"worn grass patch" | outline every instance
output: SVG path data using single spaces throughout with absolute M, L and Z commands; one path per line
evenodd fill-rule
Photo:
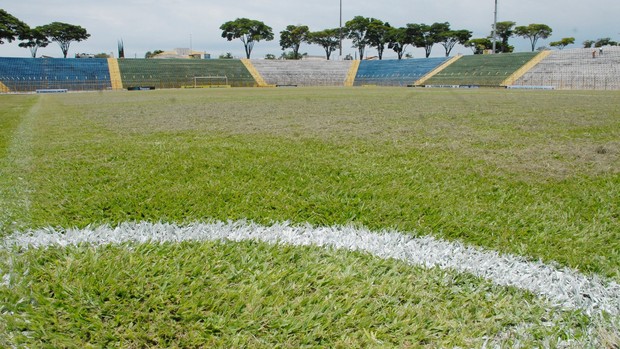
M 474 277 L 440 270 L 415 268 L 399 262 L 382 260 L 360 253 L 271 245 L 251 242 L 233 243 L 206 242 L 157 245 L 133 245 L 34 250 L 12 257 L 10 287 L 0 287 L 0 301 L 12 342 L 27 347 L 242 347 L 272 348 L 327 347 L 426 347 L 480 347 L 486 341 L 512 346 L 517 343 L 525 346 L 584 338 L 590 320 L 579 313 L 549 310 L 549 305 L 529 294 L 510 288 L 496 286 Z

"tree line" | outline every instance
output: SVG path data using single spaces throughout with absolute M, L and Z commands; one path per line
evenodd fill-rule
M 32 28 L 4 10 L 0 8 L 0 44 L 4 44 L 5 41 L 11 42 L 17 39 L 20 40 L 19 47 L 28 48 L 33 58 L 36 57 L 37 50 L 47 46 L 52 42 L 57 42 L 65 59 L 71 43 L 85 40 L 90 37 L 86 30 L 80 26 L 59 22 L 53 22 L 49 24 Z
M 316 44 L 324 49 L 328 61 L 333 52 L 340 48 L 342 38 L 351 40 L 361 59 L 364 57 L 366 49 L 370 47 L 377 50 L 378 58 L 382 60 L 385 49 L 392 50 L 397 54 L 398 59 L 402 59 L 408 46 L 424 49 L 426 59 L 430 56 L 434 46 L 439 45 L 443 47 L 445 55 L 449 56 L 454 47 L 458 44 L 471 48 L 476 55 L 493 49 L 493 32 L 488 37 L 472 39 L 472 32 L 465 29 L 452 29 L 449 22 L 437 22 L 429 25 L 422 23 L 410 23 L 403 27 L 393 27 L 388 23 L 375 18 L 357 16 L 345 23 L 344 28 L 335 28 L 312 32 L 307 25 L 290 25 L 280 32 L 280 45 L 283 50 L 291 49 L 290 54 L 282 55 L 294 59 L 302 58 L 299 51 L 302 44 Z M 244 46 L 246 58 L 250 58 L 255 43 L 262 41 L 270 41 L 274 39 L 273 29 L 261 21 L 244 18 L 239 18 L 221 25 L 222 37 L 229 41 L 240 39 Z M 498 22 L 495 31 L 496 53 L 511 52 L 515 49 L 509 43 L 509 39 L 514 36 L 522 37 L 530 40 L 532 51 L 536 50 L 536 45 L 539 39 L 545 39 L 551 36 L 553 30 L 546 24 L 530 24 L 526 26 L 518 26 L 512 21 Z M 567 45 L 574 43 L 574 38 L 564 38 L 557 46 L 562 48 Z
M 472 32 L 465 29 L 452 29 L 449 22 L 437 22 L 429 25 L 422 23 L 410 23 L 402 27 L 393 27 L 389 23 L 375 18 L 357 16 L 345 23 L 345 27 L 311 31 L 307 25 L 290 25 L 280 32 L 279 43 L 283 51 L 290 49 L 289 53 L 285 52 L 284 56 L 291 59 L 299 59 L 303 56 L 299 52 L 302 44 L 318 45 L 322 47 L 328 60 L 335 51 L 341 49 L 342 39 L 350 39 L 362 60 L 368 47 L 377 49 L 378 58 L 382 59 L 386 48 L 395 52 L 398 59 L 402 59 L 408 46 L 424 49 L 427 59 L 431 54 L 432 49 L 437 45 L 442 46 L 446 56 L 449 56 L 454 47 L 458 44 L 472 49 L 474 55 L 490 51 L 495 47 L 495 53 L 513 52 L 514 47 L 509 44 L 509 39 L 516 36 L 530 40 L 531 50 L 535 51 L 538 40 L 549 38 L 553 31 L 547 24 L 531 24 L 524 26 L 518 26 L 512 21 L 499 22 L 489 36 L 482 38 L 472 38 Z M 71 43 L 85 40 L 90 37 L 86 30 L 78 25 L 56 22 L 32 28 L 4 10 L 0 8 L 0 44 L 20 40 L 19 46 L 30 50 L 32 57 L 36 57 L 37 49 L 48 46 L 52 42 L 58 43 L 65 59 Z M 239 39 L 243 44 L 246 56 L 250 59 L 255 43 L 262 41 L 270 41 L 274 39 L 273 29 L 261 21 L 245 18 L 238 19 L 226 22 L 220 26 L 221 36 L 229 41 Z M 619 44 L 608 37 L 596 40 L 586 40 L 583 44 L 585 48 Z M 574 43 L 575 39 L 571 37 L 552 42 L 549 45 L 561 49 Z M 150 57 L 156 53 L 148 52 Z

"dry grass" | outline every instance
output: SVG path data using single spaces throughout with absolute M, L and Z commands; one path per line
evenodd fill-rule
M 620 122 L 615 102 L 618 92 L 500 91 L 441 91 L 389 89 L 327 89 L 313 89 L 259 90 L 236 90 L 233 96 L 225 91 L 189 91 L 171 96 L 165 91 L 139 96 L 130 103 L 112 103 L 104 116 L 95 109 L 85 116 L 113 132 L 129 133 L 184 132 L 208 132 L 243 135 L 250 134 L 289 138 L 321 139 L 332 142 L 350 142 L 356 140 L 375 143 L 387 143 L 402 148 L 420 148 L 453 152 L 484 162 L 504 172 L 539 179 L 561 179 L 578 175 L 594 175 L 620 172 Z

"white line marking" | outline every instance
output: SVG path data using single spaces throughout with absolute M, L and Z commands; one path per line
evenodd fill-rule
M 31 107 L 29 111 L 22 116 L 20 123 L 14 133 L 5 159 L 0 159 L 0 231 L 23 226 L 21 220 L 15 217 L 17 212 L 29 214 L 31 204 L 30 200 L 32 191 L 27 180 L 24 177 L 31 165 L 33 148 L 33 138 L 35 133 L 33 130 L 36 118 L 40 111 L 43 99 L 39 97 L 36 103 Z
M 499 253 L 465 245 L 459 242 L 449 242 L 428 236 L 413 237 L 392 231 L 373 232 L 365 229 L 339 226 L 331 227 L 313 227 L 309 225 L 298 226 L 285 223 L 264 226 L 244 221 L 233 222 L 197 223 L 186 225 L 179 225 L 163 223 L 124 223 L 116 227 L 103 226 L 80 229 L 55 230 L 50 228 L 24 233 L 17 233 L 5 238 L 2 244 L 3 248 L 44 248 L 48 246 L 65 246 L 83 244 L 100 245 L 130 243 L 160 243 L 190 241 L 211 241 L 215 240 L 234 241 L 254 240 L 274 244 L 288 244 L 296 246 L 318 246 L 366 252 L 380 258 L 401 260 L 416 266 L 435 267 L 469 273 L 489 280 L 499 285 L 512 286 L 546 297 L 556 305 L 572 309 L 582 309 L 589 315 L 596 315 L 605 312 L 615 316 L 620 314 L 620 285 L 612 281 L 606 281 L 594 276 L 586 276 L 573 269 L 555 267 L 539 262 L 526 261 L 524 258 L 512 255 L 500 255 Z

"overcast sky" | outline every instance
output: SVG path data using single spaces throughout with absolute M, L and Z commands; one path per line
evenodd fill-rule
M 238 0 L 234 1 L 194 0 L 0 0 L 0 7 L 32 27 L 58 21 L 82 26 L 92 35 L 87 41 L 72 44 L 69 51 L 71 57 L 76 53 L 117 53 L 117 41 L 123 39 L 126 56 L 142 58 L 147 51 L 168 50 L 179 47 L 191 47 L 195 50 L 209 52 L 214 58 L 228 51 L 237 57 L 243 55 L 243 44 L 238 40 L 229 42 L 221 37 L 220 24 L 241 17 L 260 20 L 273 28 L 275 39 L 270 42 L 260 42 L 255 45 L 252 58 L 262 58 L 269 53 L 279 56 L 282 52 L 279 46 L 279 33 L 289 24 L 308 25 L 312 31 L 338 27 L 340 0 Z M 498 0 L 498 21 L 512 20 L 518 24 L 543 23 L 553 27 L 553 37 L 539 41 L 538 47 L 566 37 L 575 37 L 577 45 L 587 39 L 610 37 L 616 41 L 620 40 L 620 0 Z M 450 22 L 452 29 L 469 29 L 475 37 L 484 37 L 490 34 L 493 21 L 494 0 L 386 0 L 364 1 L 342 0 L 344 22 L 358 15 L 375 18 L 388 22 L 393 26 L 403 26 L 410 23 Z M 29 57 L 29 50 L 18 47 L 14 42 L 0 45 L 0 56 Z M 39 55 L 62 57 L 61 50 L 55 42 L 39 51 Z M 319 46 L 303 44 L 299 52 L 322 56 L 324 52 Z M 529 50 L 529 40 L 514 37 L 511 42 L 519 52 Z M 433 48 L 432 56 L 441 56 L 444 48 L 438 45 Z M 355 54 L 349 42 L 345 42 L 343 54 Z M 408 48 L 415 58 L 423 57 L 423 50 Z M 472 51 L 461 47 L 452 51 L 468 54 Z M 386 49 L 385 58 L 395 57 L 393 52 Z M 376 49 L 368 49 L 367 55 L 376 55 Z

